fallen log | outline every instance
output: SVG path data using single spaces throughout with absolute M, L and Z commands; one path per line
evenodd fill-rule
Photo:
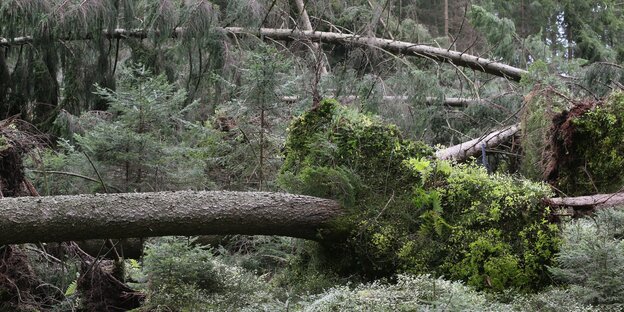
M 444 160 L 456 160 L 461 161 L 473 156 L 479 155 L 484 144 L 486 148 L 493 148 L 505 142 L 519 131 L 521 125 L 517 124 L 516 125 L 512 125 L 503 129 L 492 132 L 484 136 L 443 149 L 436 151 L 436 158 Z
M 545 202 L 552 207 L 567 207 L 579 209 L 591 208 L 593 209 L 620 206 L 624 205 L 624 193 L 615 193 L 611 194 L 601 194 L 573 197 L 562 197 L 545 199 Z
M 255 192 L 233 192 L 182 191 L 178 192 L 132 193 L 61 196 L 4 198 L 0 200 L 0 245 L 35 242 L 51 242 L 90 239 L 146 237 L 174 235 L 186 236 L 220 234 L 279 235 L 316 240 L 319 240 L 319 232 L 329 227 L 329 222 L 342 215 L 343 211 L 337 202 L 319 198 L 281 193 Z
M 465 67 L 486 73 L 506 78 L 513 81 L 520 81 L 521 77 L 528 72 L 522 69 L 477 56 L 466 54 L 462 52 L 456 51 L 408 42 L 349 34 L 315 31 L 296 31 L 289 29 L 275 29 L 269 28 L 253 29 L 249 29 L 234 27 L 228 27 L 223 30 L 235 35 L 248 34 L 261 36 L 275 40 L 289 41 L 296 40 L 311 40 L 326 43 L 378 48 L 394 54 L 415 56 L 429 59 L 440 62 L 451 63 L 457 66 Z
M 281 29 L 268 28 L 252 29 L 237 27 L 215 28 L 231 36 L 252 35 L 274 40 L 286 41 L 301 40 L 310 40 L 316 42 L 343 45 L 349 45 L 382 49 L 392 54 L 416 56 L 425 58 L 440 62 L 451 63 L 455 65 L 498 76 L 517 82 L 528 71 L 488 59 L 456 51 L 408 42 L 374 37 L 369 37 L 357 35 L 307 30 Z M 109 39 L 117 39 L 134 38 L 143 39 L 154 33 L 146 29 L 116 29 L 111 31 L 103 31 L 102 36 Z M 35 43 L 33 37 L 25 36 L 14 38 L 0 38 L 0 46 L 9 46 Z M 93 39 L 93 35 L 87 35 L 80 37 L 66 36 L 58 39 L 64 41 Z M 170 33 L 172 38 L 181 38 L 186 29 L 177 28 Z
M 441 99 L 434 97 L 426 97 L 424 100 L 425 104 L 432 105 L 439 103 L 442 105 L 450 107 L 458 107 L 458 108 L 481 104 L 485 102 L 484 100 L 469 98 L 450 97 Z M 407 96 L 397 96 L 382 96 L 383 101 L 388 102 L 401 102 L 408 101 L 410 98 Z M 361 97 L 354 95 L 346 95 L 337 97 L 342 103 L 350 103 Z M 291 103 L 301 100 L 301 98 L 297 96 L 283 96 L 279 99 L 284 102 Z
M 187 236 L 221 234 L 280 235 L 315 240 L 340 238 L 341 233 L 331 232 L 331 222 L 345 213 L 336 201 L 313 197 L 280 193 L 258 192 L 233 192 L 182 191 L 176 192 L 130 193 L 36 197 L 0 198 L 0 245 L 37 242 L 52 242 L 89 239 L 146 237 L 176 235 Z M 556 208 L 571 208 L 573 216 L 582 215 L 594 209 L 624 205 L 624 193 L 544 199 L 544 204 Z

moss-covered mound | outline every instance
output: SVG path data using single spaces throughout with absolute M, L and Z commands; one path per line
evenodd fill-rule
M 407 244 L 403 253 L 399 254 L 404 261 L 403 271 L 432 269 L 439 274 L 466 281 L 471 285 L 481 288 L 500 290 L 511 287 L 521 289 L 536 289 L 549 283 L 547 268 L 556 251 L 558 242 L 558 227 L 548 222 L 550 211 L 540 203 L 542 199 L 550 196 L 550 189 L 544 184 L 535 183 L 500 174 L 489 175 L 484 168 L 473 165 L 451 165 L 441 162 L 433 163 L 425 167 L 412 160 L 412 168 L 431 178 L 420 188 L 415 188 L 414 204 L 429 207 L 421 216 L 416 238 Z M 417 265 L 424 260 L 426 265 L 421 268 Z
M 603 102 L 591 102 L 576 106 L 567 115 L 566 121 L 562 124 L 558 142 L 561 156 L 558 163 L 556 186 L 568 194 L 575 195 L 584 195 L 593 193 L 616 192 L 624 186 L 624 93 L 616 92 Z
M 373 117 L 361 114 L 343 107 L 333 100 L 324 100 L 318 108 L 299 117 L 291 125 L 286 147 L 286 158 L 280 177 L 281 184 L 290 191 L 341 200 L 349 213 L 334 226 L 348 232 L 347 242 L 334 243 L 329 246 L 335 259 L 334 267 L 348 273 L 358 272 L 371 277 L 388 276 L 401 272 L 420 273 L 434 273 L 463 280 L 476 287 L 499 290 L 510 287 L 522 289 L 534 289 L 548 283 L 547 267 L 558 243 L 556 227 L 547 222 L 549 211 L 540 204 L 540 200 L 550 195 L 549 188 L 542 184 L 532 183 L 501 175 L 488 175 L 486 170 L 475 165 L 455 165 L 433 159 L 432 149 L 424 144 L 403 139 L 395 126 L 385 124 Z
M 534 97 L 528 105 L 533 108 L 525 113 L 526 126 L 524 130 L 526 134 L 523 140 L 525 174 L 532 178 L 540 178 L 552 184 L 565 195 L 572 196 L 616 192 L 624 186 L 624 92 L 615 92 L 603 101 L 590 100 L 566 105 L 561 105 L 561 97 L 557 98 L 546 92 Z M 568 109 L 562 109 L 563 106 L 572 106 Z
M 433 156 L 433 149 L 425 144 L 404 140 L 396 126 L 384 124 L 372 116 L 362 114 L 343 107 L 336 100 L 324 100 L 316 109 L 301 116 L 290 125 L 288 138 L 285 147 L 287 156 L 281 170 L 283 178 L 294 173 L 303 182 L 309 181 L 316 182 L 310 185 L 304 182 L 303 187 L 315 186 L 309 192 L 319 195 L 331 195 L 337 191 L 347 203 L 352 203 L 361 187 L 376 194 L 389 195 L 394 192 L 409 190 L 418 177 L 406 173 L 402 162 L 412 157 Z M 355 192 L 345 193 L 344 187 Z M 342 184 L 331 179 L 342 180 Z

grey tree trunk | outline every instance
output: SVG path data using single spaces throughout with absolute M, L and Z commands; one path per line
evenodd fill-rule
M 584 196 L 572 197 L 567 197 L 551 198 L 544 200 L 548 205 L 558 207 L 583 208 L 590 208 L 594 209 L 599 208 L 604 208 L 620 206 L 624 206 L 624 193 L 614 193 L 612 194 L 600 194 Z
M 445 62 L 502 77 L 518 82 L 528 71 L 484 58 L 446 49 L 406 42 L 380 38 L 338 33 L 315 31 L 303 31 L 291 29 L 275 29 L 271 28 L 251 29 L 236 27 L 227 27 L 220 30 L 232 36 L 253 35 L 260 35 L 268 39 L 285 41 L 300 40 L 309 40 L 326 43 L 380 48 L 394 54 L 408 55 L 426 58 L 436 61 Z M 110 39 L 139 38 L 147 38 L 149 31 L 142 29 L 134 30 L 116 29 L 110 32 L 104 32 L 103 36 Z M 26 44 L 34 42 L 30 36 L 8 39 L 0 38 L 0 46 L 6 46 Z M 178 37 L 185 31 L 181 27 L 171 33 L 174 38 Z M 77 40 L 72 38 L 58 38 L 62 40 Z M 92 39 L 88 36 L 80 39 Z
M 437 104 L 439 103 L 444 106 L 461 108 L 473 105 L 487 104 L 487 101 L 482 99 L 464 98 L 449 97 L 441 100 L 437 98 L 433 97 L 428 97 L 424 99 L 426 104 L 431 105 Z M 398 96 L 382 96 L 383 101 L 388 102 L 404 102 L 411 99 L 407 96 L 396 95 Z M 344 104 L 350 103 L 356 100 L 361 97 L 354 95 L 347 95 L 336 98 Z M 301 98 L 297 96 L 283 96 L 279 99 L 284 102 L 291 103 L 301 100 Z
M 516 134 L 521 127 L 517 124 L 490 133 L 482 137 L 461 143 L 436 152 L 436 157 L 439 159 L 448 160 L 452 159 L 460 161 L 465 160 L 470 157 L 480 154 L 483 144 L 487 148 L 495 147 L 503 143 Z
M 324 234 L 325 239 L 339 234 L 329 232 L 329 223 L 342 215 L 343 211 L 337 202 L 319 198 L 281 193 L 255 192 L 231 192 L 182 191 L 174 192 L 101 194 L 91 195 L 5 198 L 0 200 L 0 245 L 33 242 L 49 242 L 105 238 L 122 238 L 179 235 L 185 236 L 219 234 L 279 235 L 318 240 L 318 233 Z
M 306 6 L 303 0 L 293 0 L 299 14 L 299 18 L 301 21 L 303 30 L 308 31 L 312 31 L 313 29 L 309 16 L 305 7 Z M 329 72 L 325 63 L 325 58 L 321 50 L 319 43 L 312 42 L 313 52 L 319 59 L 317 60 L 321 76 L 322 75 L 325 75 Z
M 334 44 L 360 46 L 380 48 L 390 53 L 408 55 L 426 58 L 436 61 L 450 63 L 458 66 L 467 67 L 479 71 L 506 78 L 515 81 L 520 81 L 522 75 L 527 74 L 526 70 L 521 69 L 497 62 L 484 58 L 446 49 L 406 42 L 373 37 L 368 37 L 356 35 L 316 31 L 299 31 L 288 29 L 278 29 L 262 28 L 258 30 L 247 29 L 235 27 L 228 27 L 223 30 L 234 35 L 248 34 L 259 35 L 276 40 L 282 40 L 286 41 L 297 40 L 310 40 Z

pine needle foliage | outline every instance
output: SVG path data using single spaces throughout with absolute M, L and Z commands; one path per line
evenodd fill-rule
M 98 93 L 110 106 L 109 111 L 102 113 L 84 113 L 79 118 L 66 113 L 66 125 L 59 124 L 59 128 L 74 129 L 72 140 L 61 144 L 64 148 L 61 154 L 50 153 L 43 161 L 43 170 L 64 170 L 69 167 L 69 171 L 87 176 L 101 175 L 107 183 L 111 183 L 118 189 L 129 191 L 147 191 L 172 190 L 193 188 L 202 189 L 211 187 L 204 174 L 205 164 L 204 159 L 210 147 L 205 143 L 218 136 L 215 130 L 188 121 L 187 116 L 191 115 L 196 104 L 185 105 L 186 92 L 169 83 L 164 75 L 154 76 L 143 67 L 124 67 L 117 91 L 98 87 Z M 97 191 L 107 191 L 102 185 Z
M 556 258 L 557 262 L 550 270 L 555 278 L 570 285 L 572 291 L 576 297 L 589 304 L 619 304 L 619 308 L 624 307 L 624 212 L 618 209 L 608 209 L 597 212 L 593 217 L 575 220 L 565 225 L 562 232 L 562 241 L 561 248 Z

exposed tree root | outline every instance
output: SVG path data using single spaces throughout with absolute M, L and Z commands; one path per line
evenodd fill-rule
M 144 294 L 132 289 L 119 280 L 119 273 L 116 268 L 117 264 L 110 260 L 103 260 L 95 258 L 81 250 L 74 242 L 68 244 L 68 250 L 78 256 L 81 260 L 81 272 L 78 281 L 78 289 L 84 301 L 84 306 L 87 311 L 127 311 L 139 307 L 145 298 Z
M 559 170 L 562 166 L 569 167 L 574 162 L 579 162 L 577 155 L 573 155 L 568 152 L 574 141 L 575 125 L 574 127 L 573 120 L 581 116 L 596 106 L 598 102 L 585 102 L 577 104 L 571 109 L 558 114 L 553 117 L 552 126 L 550 132 L 550 141 L 546 146 L 546 161 L 543 175 L 543 179 L 551 184 L 555 184 L 559 175 Z
M 41 284 L 29 263 L 26 255 L 18 247 L 7 245 L 0 247 L 0 311 L 33 311 L 39 309 L 39 301 L 35 292 L 37 286 Z

